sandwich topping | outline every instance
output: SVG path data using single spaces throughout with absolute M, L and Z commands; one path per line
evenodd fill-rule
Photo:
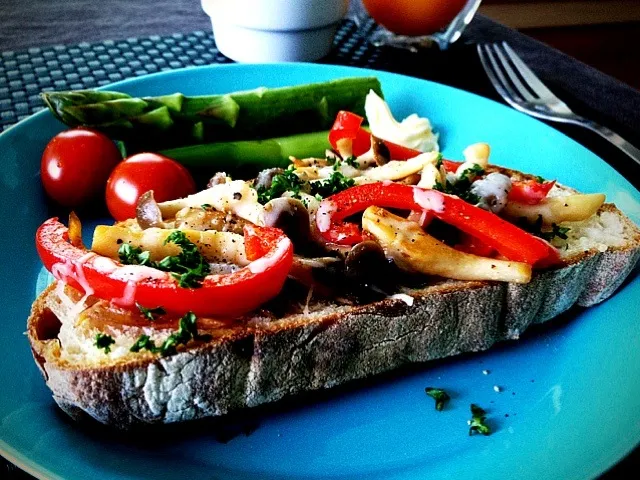
M 481 142 L 467 147 L 458 161 L 443 158 L 429 120 L 413 115 L 398 123 L 383 99 L 372 90 L 365 98 L 366 118 L 350 111 L 339 111 L 327 136 L 329 148 L 320 156 L 290 157 L 288 166 L 268 165 L 253 179 L 235 179 L 223 172 L 216 172 L 206 188 L 185 197 L 158 202 L 154 190 L 142 192 L 137 201 L 135 218 L 120 219 L 114 226 L 101 225 L 95 229 L 91 250 L 82 245 L 80 221 L 72 214 L 68 228 L 55 218 L 43 222 L 36 234 L 36 246 L 44 265 L 60 284 L 66 284 L 83 295 L 81 305 L 90 297 L 139 314 L 143 321 L 154 322 L 160 317 L 173 318 L 179 329 L 159 343 L 145 333 L 139 336 L 130 351 L 171 354 L 191 340 L 206 340 L 196 328 L 196 318 L 234 319 L 263 308 L 268 310 L 292 289 L 305 290 L 307 312 L 311 296 L 360 303 L 392 297 L 412 308 L 410 289 L 441 279 L 530 282 L 534 270 L 559 264 L 563 252 L 557 248 L 571 235 L 565 222 L 579 222 L 594 216 L 604 201 L 604 195 L 561 193 L 554 182 L 502 170 L 489 164 L 490 146 Z M 95 338 L 95 346 L 108 354 L 114 341 L 107 334 Z M 477 412 L 471 430 L 484 434 L 483 414 Z M 435 388 L 431 393 L 441 407 L 447 396 Z

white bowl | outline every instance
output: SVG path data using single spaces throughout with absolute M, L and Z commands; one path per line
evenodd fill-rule
M 239 62 L 264 63 L 294 61 L 312 61 L 321 58 L 329 53 L 338 25 L 348 9 L 349 0 L 201 0 L 204 11 L 210 16 L 217 48 L 226 56 Z

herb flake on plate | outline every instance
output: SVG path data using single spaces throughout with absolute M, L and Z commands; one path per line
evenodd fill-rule
M 432 397 L 435 401 L 435 409 L 438 411 L 442 411 L 446 402 L 450 400 L 450 396 L 442 389 L 430 387 L 426 387 L 425 392 L 428 396 Z
M 476 433 L 479 433 L 486 436 L 491 433 L 490 427 L 486 423 L 486 414 L 485 410 L 475 404 L 471 404 L 470 409 L 472 414 L 472 418 L 469 422 L 469 434 L 470 436 Z

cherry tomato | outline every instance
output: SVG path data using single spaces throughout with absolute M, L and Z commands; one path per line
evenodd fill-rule
M 121 162 L 112 172 L 107 182 L 106 201 L 109 211 L 114 218 L 119 221 L 136 217 L 136 204 L 141 195 L 150 190 L 154 190 L 154 199 L 159 202 L 181 198 L 194 193 L 196 188 L 194 180 L 186 168 L 174 160 L 155 153 L 141 153 L 132 156 Z
M 402 35 L 415 36 L 431 34 L 440 30 L 451 22 L 464 6 L 467 0 L 395 0 L 391 2 L 387 0 L 363 0 L 363 4 L 373 18 L 380 24 L 394 33 Z
M 104 192 L 105 184 L 112 170 L 122 158 L 119 151 L 113 142 L 104 134 L 85 128 L 78 128 L 65 131 L 57 135 L 49 142 L 44 151 L 41 161 L 41 178 L 46 193 L 55 201 L 65 206 L 74 207 L 88 201 Z

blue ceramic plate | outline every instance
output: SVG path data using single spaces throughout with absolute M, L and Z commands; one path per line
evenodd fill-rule
M 587 310 L 575 311 L 551 325 L 528 333 L 519 341 L 501 345 L 488 352 L 430 364 L 353 386 L 241 415 L 223 426 L 209 423 L 136 436 L 111 434 L 100 428 L 80 428 L 59 413 L 33 361 L 23 332 L 41 268 L 33 244 L 33 233 L 49 212 L 38 179 L 39 159 L 48 140 L 63 127 L 48 113 L 39 113 L 0 135 L 0 201 L 3 230 L 0 303 L 4 311 L 0 339 L 0 453 L 33 474 L 43 478 L 226 478 L 377 478 L 392 479 L 435 478 L 547 478 L 582 479 L 597 476 L 631 450 L 640 440 L 640 336 L 637 322 L 640 311 L 640 278 L 636 275 L 605 303 Z M 440 134 L 445 155 L 459 159 L 466 144 L 488 141 L 493 147 L 493 162 L 558 180 L 587 192 L 603 192 L 636 222 L 640 223 L 640 195 L 623 177 L 585 148 L 550 127 L 489 100 L 431 82 L 386 73 L 331 66 L 298 64 L 266 66 L 237 65 L 219 66 L 162 73 L 117 84 L 114 88 L 136 95 L 218 93 L 261 86 L 275 87 L 356 75 L 378 75 L 394 112 L 401 117 L 414 112 L 430 117 Z M 485 407 L 494 433 L 490 436 L 468 436 L 469 403 Z M 424 392 L 425 386 L 439 386 L 453 393 L 447 410 L 439 413 Z M 213 432 L 221 429 L 231 436 L 241 430 L 247 431 L 222 443 Z

